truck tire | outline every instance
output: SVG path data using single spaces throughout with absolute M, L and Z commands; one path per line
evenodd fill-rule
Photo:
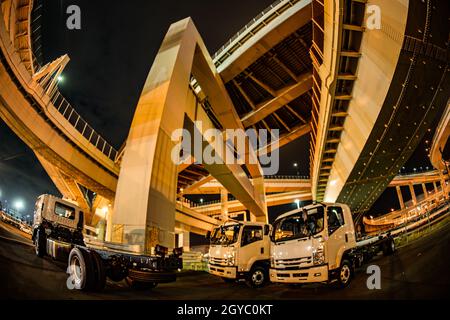
M 41 258 L 46 254 L 46 240 L 44 231 L 42 229 L 38 229 L 36 232 L 35 239 L 34 238 L 35 249 L 35 255 Z
M 344 259 L 341 263 L 341 265 L 337 273 L 337 282 L 338 288 L 344 288 L 348 286 L 353 276 L 353 270 L 352 265 L 349 260 Z
M 104 289 L 106 284 L 106 272 L 105 267 L 103 261 L 101 257 L 98 253 L 94 251 L 90 251 L 91 256 L 93 261 L 95 272 L 95 277 L 94 290 L 96 291 L 100 291 Z
M 395 251 L 395 242 L 393 238 L 390 238 L 384 243 L 383 248 L 383 255 L 386 256 L 392 255 Z
M 91 253 L 86 250 L 81 248 L 76 247 L 71 250 L 69 255 L 68 264 L 68 272 L 70 276 L 75 289 L 86 291 L 94 290 L 95 284 L 95 271 L 93 259 Z
M 247 278 L 246 282 L 249 287 L 256 288 L 260 288 L 266 285 L 269 279 L 269 277 L 268 270 L 262 266 L 253 266 Z

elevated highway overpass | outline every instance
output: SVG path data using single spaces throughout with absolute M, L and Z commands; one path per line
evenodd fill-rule
M 448 2 L 425 1 L 371 1 L 369 5 L 375 5 L 380 8 L 382 16 L 380 29 L 367 29 L 366 22 L 368 17 L 366 1 L 313 1 L 313 42 L 311 53 L 314 67 L 313 106 L 313 138 L 311 142 L 311 172 L 313 195 L 316 200 L 347 202 L 359 217 L 368 210 L 386 188 L 412 154 L 436 117 L 440 116 L 447 102 L 449 92 L 447 34 L 439 31 L 447 22 Z
M 402 181 L 394 179 L 436 117 L 440 115 L 448 98 L 448 57 L 445 36 L 436 31 L 445 22 L 448 3 L 376 0 L 370 5 L 378 5 L 382 11 L 381 30 L 366 29 L 366 1 L 346 0 L 324 1 L 312 0 L 279 0 L 251 21 L 211 58 L 193 23 L 188 19 L 171 25 L 151 69 L 139 101 L 127 140 L 118 151 L 89 126 L 57 89 L 57 79 L 70 59 L 66 55 L 40 68 L 33 58 L 33 28 L 31 22 L 33 0 L 7 0 L 2 2 L 2 20 L 0 24 L 0 89 L 0 115 L 16 134 L 30 146 L 62 194 L 93 213 L 99 208 L 107 208 L 108 235 L 113 241 L 124 242 L 128 233 L 138 231 L 142 234 L 140 243 L 146 251 L 157 238 L 169 247 L 173 246 L 173 231 L 193 230 L 201 234 L 217 222 L 194 208 L 184 211 L 179 208 L 175 198 L 187 194 L 221 194 L 223 200 L 231 192 L 237 201 L 220 210 L 249 210 L 253 220 L 267 220 L 267 205 L 289 201 L 299 196 L 320 200 L 346 202 L 359 214 L 365 213 L 388 186 Z M 175 144 L 170 138 L 172 131 L 183 127 L 203 135 L 207 128 L 280 130 L 280 139 L 247 152 L 245 166 L 196 163 L 193 155 L 181 165 L 172 164 L 170 151 Z M 311 181 L 288 181 L 264 179 L 264 169 L 256 159 L 257 155 L 265 154 L 310 133 Z M 97 194 L 93 204 L 86 196 L 87 189 Z M 203 120 L 204 128 L 196 127 L 195 120 Z M 201 148 L 215 145 L 209 142 Z

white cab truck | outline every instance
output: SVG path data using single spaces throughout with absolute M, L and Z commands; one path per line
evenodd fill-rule
M 386 255 L 392 254 L 395 250 L 394 240 L 389 234 L 357 242 L 352 214 L 349 207 L 344 204 L 320 203 L 293 210 L 278 217 L 273 224 L 271 235 L 271 257 L 270 282 L 299 284 L 306 283 L 334 283 L 341 287 L 346 287 L 350 282 L 356 269 L 381 251 Z
M 176 280 L 176 271 L 182 268 L 182 248 L 173 249 L 173 254 L 168 255 L 168 248 L 156 245 L 153 255 L 141 255 L 121 250 L 125 248 L 117 244 L 105 243 L 100 247 L 93 247 L 86 244 L 83 236 L 84 224 L 84 215 L 80 208 L 72 203 L 51 195 L 42 195 L 36 200 L 32 234 L 36 255 L 40 257 L 49 256 L 56 260 L 67 261 L 72 288 L 81 290 L 96 291 L 103 289 L 107 278 L 117 282 L 125 279 L 130 286 L 137 289 L 148 289 L 153 288 L 159 283 L 171 282 Z
M 210 239 L 209 260 L 208 269 L 211 274 L 221 277 L 225 282 L 232 282 L 240 280 L 245 280 L 248 285 L 252 287 L 263 287 L 269 280 L 270 254 L 270 225 L 256 222 L 247 222 L 229 221 L 216 228 L 206 236 Z

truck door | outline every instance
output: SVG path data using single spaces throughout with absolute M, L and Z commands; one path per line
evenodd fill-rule
M 264 259 L 264 255 L 267 255 L 266 249 L 264 245 L 263 238 L 263 226 L 245 226 L 242 232 L 241 241 L 241 248 L 239 249 L 238 258 L 239 259 L 238 264 L 239 271 L 249 271 L 254 261 L 260 260 Z
M 337 258 L 340 249 L 346 245 L 346 241 L 348 241 L 348 235 L 346 235 L 346 230 L 344 227 L 345 224 L 343 211 L 342 207 L 338 206 L 328 206 L 327 209 L 328 234 L 329 238 L 327 242 L 327 254 L 330 271 L 331 270 L 338 268 L 340 263 Z

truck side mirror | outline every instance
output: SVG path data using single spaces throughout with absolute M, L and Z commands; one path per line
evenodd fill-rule
M 211 239 L 211 231 L 207 231 L 206 235 L 205 236 L 206 239 L 209 240 Z

